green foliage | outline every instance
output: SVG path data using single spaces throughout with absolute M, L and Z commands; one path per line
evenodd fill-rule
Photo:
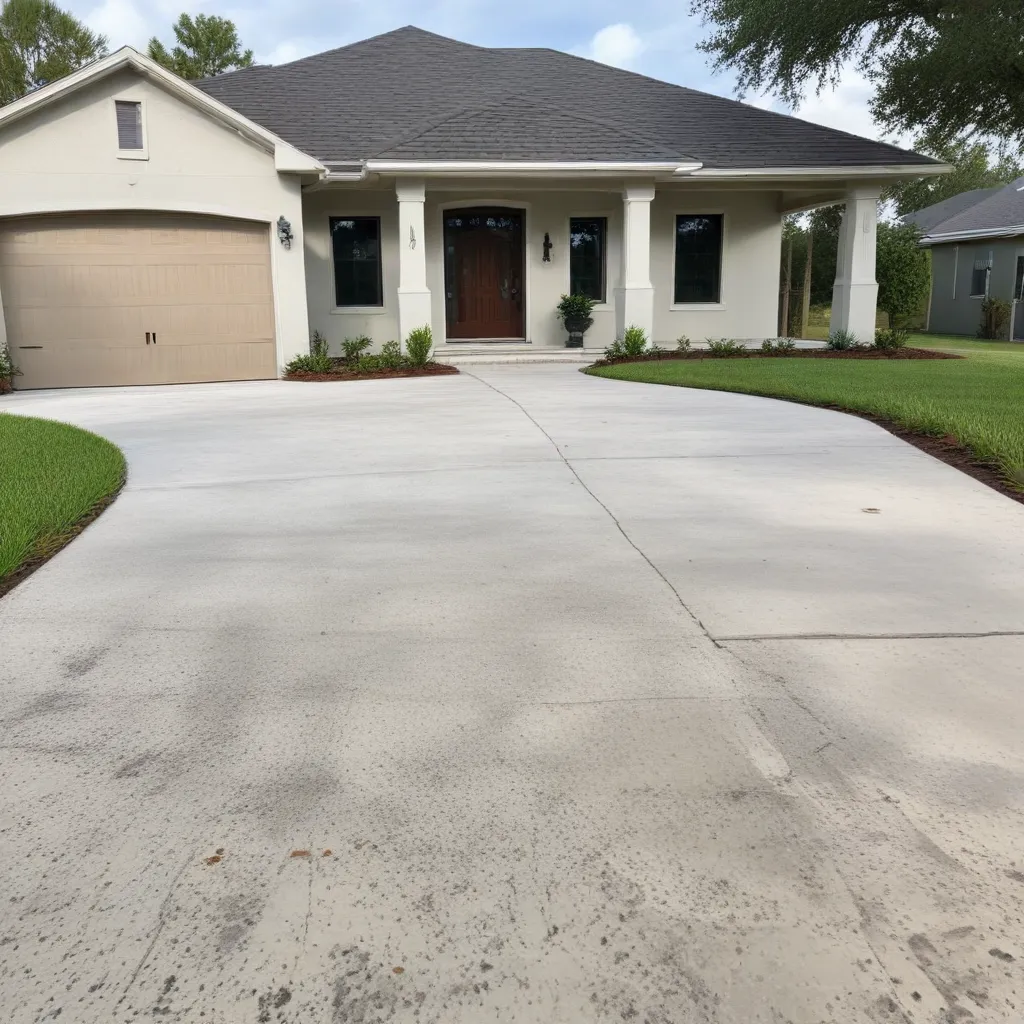
M 621 339 L 615 339 L 612 344 L 606 347 L 604 351 L 604 355 L 605 359 L 610 361 L 624 359 L 626 355 Z
M 183 12 L 172 27 L 177 43 L 170 52 L 155 36 L 149 41 L 148 54 L 152 59 L 181 77 L 189 80 L 211 77 L 227 71 L 253 66 L 253 53 L 251 49 L 242 51 L 236 28 L 231 20 L 214 15 L 197 14 L 193 17 Z
M 398 342 L 393 340 L 384 343 L 378 356 L 381 367 L 387 369 L 396 369 L 403 368 L 407 362 Z
M 592 312 L 594 301 L 587 296 L 580 294 L 567 295 L 563 294 L 556 309 L 556 313 L 569 335 L 584 335 L 593 324 Z
M 1001 138 L 1017 146 L 1024 131 L 1024 91 L 1021 87 L 1021 40 L 1024 36 L 1024 5 L 1018 0 L 902 0 L 880 3 L 855 0 L 692 0 L 692 7 L 713 29 L 701 48 L 714 56 L 715 69 L 735 72 L 740 93 L 773 91 L 793 106 L 798 105 L 809 87 L 819 90 L 837 86 L 844 67 L 853 64 L 876 86 L 871 113 L 888 133 L 919 131 L 933 139 L 958 139 L 971 136 Z
M 877 227 L 876 278 L 878 282 L 878 307 L 889 314 L 890 324 L 895 324 L 899 318 L 910 317 L 919 310 L 927 298 L 930 286 L 930 260 L 928 252 L 917 245 L 921 233 L 914 225 L 897 225 L 881 222 Z
M 861 360 L 857 359 L 721 360 L 663 360 L 594 368 L 588 372 L 604 377 L 725 390 L 830 405 L 883 417 L 911 430 L 939 436 L 953 436 L 979 458 L 997 464 L 1008 477 L 1024 484 L 1024 381 L 1024 345 L 998 345 L 961 339 L 948 343 L 935 341 L 928 335 L 913 337 L 913 344 L 970 353 L 963 360 Z
M 989 297 L 983 300 L 981 304 L 981 322 L 978 332 L 979 337 L 989 339 L 1006 339 L 1009 331 L 1009 324 L 1011 313 L 1011 307 L 1010 303 L 1001 299 Z
M 342 343 L 343 360 L 347 362 L 356 362 L 372 345 L 372 340 L 368 337 L 364 335 L 353 338 L 345 338 Z
M 9 349 L 6 345 L 0 346 L 0 394 L 8 392 L 13 388 L 13 378 L 21 374 L 20 370 L 11 357 Z
M 729 339 L 714 339 L 710 337 L 706 339 L 708 353 L 713 358 L 730 358 L 745 355 L 747 351 L 745 347 L 739 342 Z
M 760 346 L 760 352 L 765 355 L 785 355 L 794 351 L 796 347 L 795 343 L 792 339 L 786 338 L 779 338 L 777 339 L 765 339 Z
M 875 335 L 874 347 L 882 350 L 895 351 L 906 347 L 909 340 L 909 331 L 895 327 L 890 329 L 876 330 Z
M 68 530 L 100 501 L 118 490 L 124 480 L 126 469 L 124 457 L 115 445 L 96 435 L 63 423 L 0 413 L 0 535 L 0 578 L 12 572 L 25 561 L 37 555 L 49 553 L 59 547 Z
M 63 10 L 50 0 L 6 0 L 0 7 L 0 107 L 43 85 L 64 77 L 89 62 L 107 53 L 107 38 L 92 32 L 68 12 Z
M 632 358 L 643 354 L 647 346 L 647 339 L 646 332 L 640 327 L 636 325 L 631 325 L 626 328 L 621 342 L 623 351 L 626 357 Z
M 826 341 L 826 347 L 831 350 L 838 351 L 845 351 L 855 349 L 859 347 L 858 341 L 853 333 L 844 329 L 837 329 L 830 332 Z
M 1024 168 L 1005 151 L 998 151 L 993 155 L 985 144 L 950 140 L 932 142 L 924 137 L 915 141 L 915 149 L 951 165 L 953 169 L 951 173 L 895 183 L 882 191 L 882 200 L 892 202 L 898 216 L 917 211 L 970 190 L 1002 186 L 1011 182 L 1024 173 Z
M 425 325 L 411 331 L 406 341 L 406 347 L 410 363 L 417 367 L 425 365 L 429 359 L 433 345 L 432 331 L 429 326 Z
M 313 334 L 310 344 L 310 352 L 294 357 L 285 367 L 286 374 L 295 373 L 327 373 L 333 369 L 333 361 L 328 352 L 328 341 L 317 329 Z
M 687 336 L 683 335 L 677 339 L 676 350 L 679 353 L 689 353 L 691 350 L 691 341 Z

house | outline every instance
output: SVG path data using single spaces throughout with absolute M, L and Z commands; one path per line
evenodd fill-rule
M 846 203 L 832 324 L 873 337 L 876 196 L 887 182 L 946 169 L 924 156 L 549 49 L 482 48 L 409 27 L 281 66 L 259 66 L 188 84 L 127 47 L 0 109 L 0 322 L 26 388 L 275 377 L 318 329 L 336 350 L 345 337 L 366 334 L 378 344 L 429 323 L 441 352 L 497 341 L 533 351 L 561 347 L 567 339 L 553 312 L 561 293 L 580 290 L 596 301 L 587 347 L 607 345 L 631 323 L 666 345 L 680 336 L 758 338 L 776 334 L 783 215 L 828 203 Z
M 922 243 L 932 250 L 932 287 L 929 311 L 929 330 L 939 333 L 975 335 L 981 323 L 981 302 L 988 297 L 1001 299 L 1011 304 L 1011 315 L 1006 336 L 1024 341 L 1024 187 L 1024 176 L 1005 186 L 969 191 L 906 216 L 904 221 L 918 226 L 922 232 Z

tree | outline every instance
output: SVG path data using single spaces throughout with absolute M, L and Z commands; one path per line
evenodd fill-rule
M 876 276 L 878 283 L 878 307 L 889 314 L 890 324 L 894 326 L 918 313 L 927 297 L 930 285 L 930 262 L 928 252 L 919 246 L 920 233 L 914 225 L 900 225 L 880 222 L 877 229 Z
M 1004 185 L 1024 174 L 1024 169 L 1004 151 L 996 153 L 994 162 L 989 150 L 982 144 L 957 141 L 935 144 L 930 144 L 923 139 L 914 144 L 916 148 L 952 166 L 954 170 L 949 174 L 902 182 L 887 187 L 882 194 L 883 200 L 892 200 L 896 214 L 901 216 L 921 209 L 967 191 Z
M 715 68 L 735 71 L 740 91 L 770 91 L 797 107 L 809 84 L 819 90 L 837 85 L 842 68 L 852 63 L 871 79 L 875 87 L 871 113 L 884 130 L 895 133 L 916 132 L 936 141 L 990 136 L 1019 147 L 1024 130 L 1024 4 L 1017 0 L 728 0 L 691 0 L 694 9 L 714 30 L 700 47 L 715 57 Z
M 107 41 L 104 36 L 96 34 L 50 0 L 6 0 L 0 7 L 0 107 L 43 85 L 63 77 L 107 52 Z
M 172 27 L 178 44 L 170 52 L 155 36 L 149 42 L 148 53 L 151 58 L 186 80 L 213 76 L 229 70 L 248 67 L 253 64 L 253 50 L 242 51 L 236 28 L 231 20 L 212 15 L 197 14 L 194 19 L 184 12 Z

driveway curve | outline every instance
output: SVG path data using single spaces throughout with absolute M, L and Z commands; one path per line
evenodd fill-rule
M 413 1022 L 621 1022 L 1019 1021 L 1024 967 L 1024 590 L 1024 508 L 866 422 L 840 414 L 752 397 L 591 379 L 566 366 L 469 366 L 460 377 L 331 385 L 267 383 L 21 393 L 0 400 L 2 410 L 69 421 L 111 438 L 128 456 L 130 480 L 117 502 L 68 548 L 0 602 L 0 887 L 0 998 L 9 1021 Z

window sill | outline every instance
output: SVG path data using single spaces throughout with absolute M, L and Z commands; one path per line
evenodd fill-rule
M 149 160 L 148 151 L 144 150 L 119 150 L 116 158 L 124 160 Z
M 671 311 L 680 312 L 721 311 L 725 311 L 728 307 L 723 303 L 674 303 L 669 306 Z
M 388 312 L 387 308 L 383 306 L 353 306 L 339 307 L 335 306 L 330 311 L 331 315 L 383 315 Z
M 597 312 L 614 311 L 614 305 L 606 300 L 601 302 L 595 302 L 592 308 L 592 312 Z

